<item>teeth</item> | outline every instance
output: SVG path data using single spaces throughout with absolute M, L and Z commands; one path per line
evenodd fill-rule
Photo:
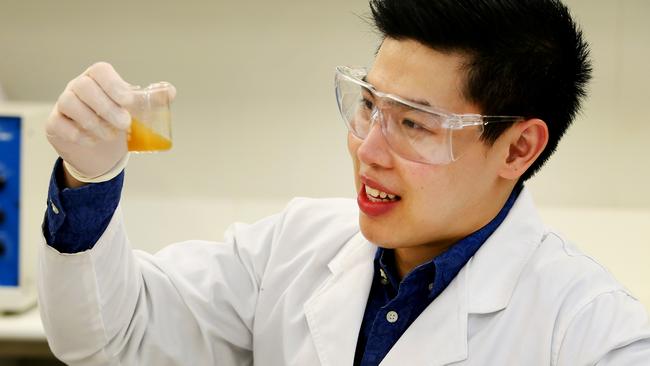
M 377 198 L 376 198 L 372 196 L 367 196 L 370 201 L 373 202 L 379 202 L 386 201 L 388 200 L 384 200 Z
M 367 194 L 375 197 L 379 197 L 380 195 L 380 191 L 376 189 L 371 188 L 367 186 L 365 186 Z
M 389 201 L 394 200 L 398 197 L 395 195 L 386 193 L 370 187 L 366 186 L 365 187 L 365 191 L 367 196 L 371 201 L 376 202 Z

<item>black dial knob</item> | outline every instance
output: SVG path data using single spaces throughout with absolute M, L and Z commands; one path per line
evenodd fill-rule
M 5 176 L 0 174 L 0 189 L 1 191 L 4 187 L 5 189 L 6 184 L 6 180 Z
M 6 247 L 5 243 L 1 238 L 0 240 L 0 257 L 2 257 L 4 256 L 6 251 Z

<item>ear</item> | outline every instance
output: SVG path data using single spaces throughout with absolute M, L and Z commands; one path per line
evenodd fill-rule
M 523 175 L 526 170 L 534 163 L 547 145 L 549 137 L 548 128 L 545 122 L 539 119 L 530 119 L 518 123 L 514 125 L 506 132 L 505 136 L 509 145 L 507 156 L 499 175 L 505 179 L 516 180 Z

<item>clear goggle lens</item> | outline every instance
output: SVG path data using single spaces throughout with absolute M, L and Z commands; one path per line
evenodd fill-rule
M 397 96 L 376 91 L 373 86 L 363 81 L 366 75 L 365 69 L 353 69 L 338 66 L 336 76 L 336 94 L 340 112 L 350 132 L 356 137 L 363 140 L 368 136 L 375 122 L 379 122 L 384 137 L 391 149 L 405 159 L 430 164 L 447 164 L 458 159 L 467 148 L 478 140 L 484 129 L 484 115 L 464 115 L 450 114 L 407 101 Z M 499 117 L 499 120 L 514 122 L 521 117 Z

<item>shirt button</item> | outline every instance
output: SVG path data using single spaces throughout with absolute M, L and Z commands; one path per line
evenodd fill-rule
M 428 286 L 428 290 L 431 291 L 433 288 L 433 283 L 430 283 Z
M 394 311 L 389 311 L 386 316 L 387 321 L 390 323 L 395 323 L 398 319 L 398 313 Z
M 51 201 L 50 200 L 52 210 L 54 213 L 55 214 L 59 214 L 59 210 L 57 206 Z

